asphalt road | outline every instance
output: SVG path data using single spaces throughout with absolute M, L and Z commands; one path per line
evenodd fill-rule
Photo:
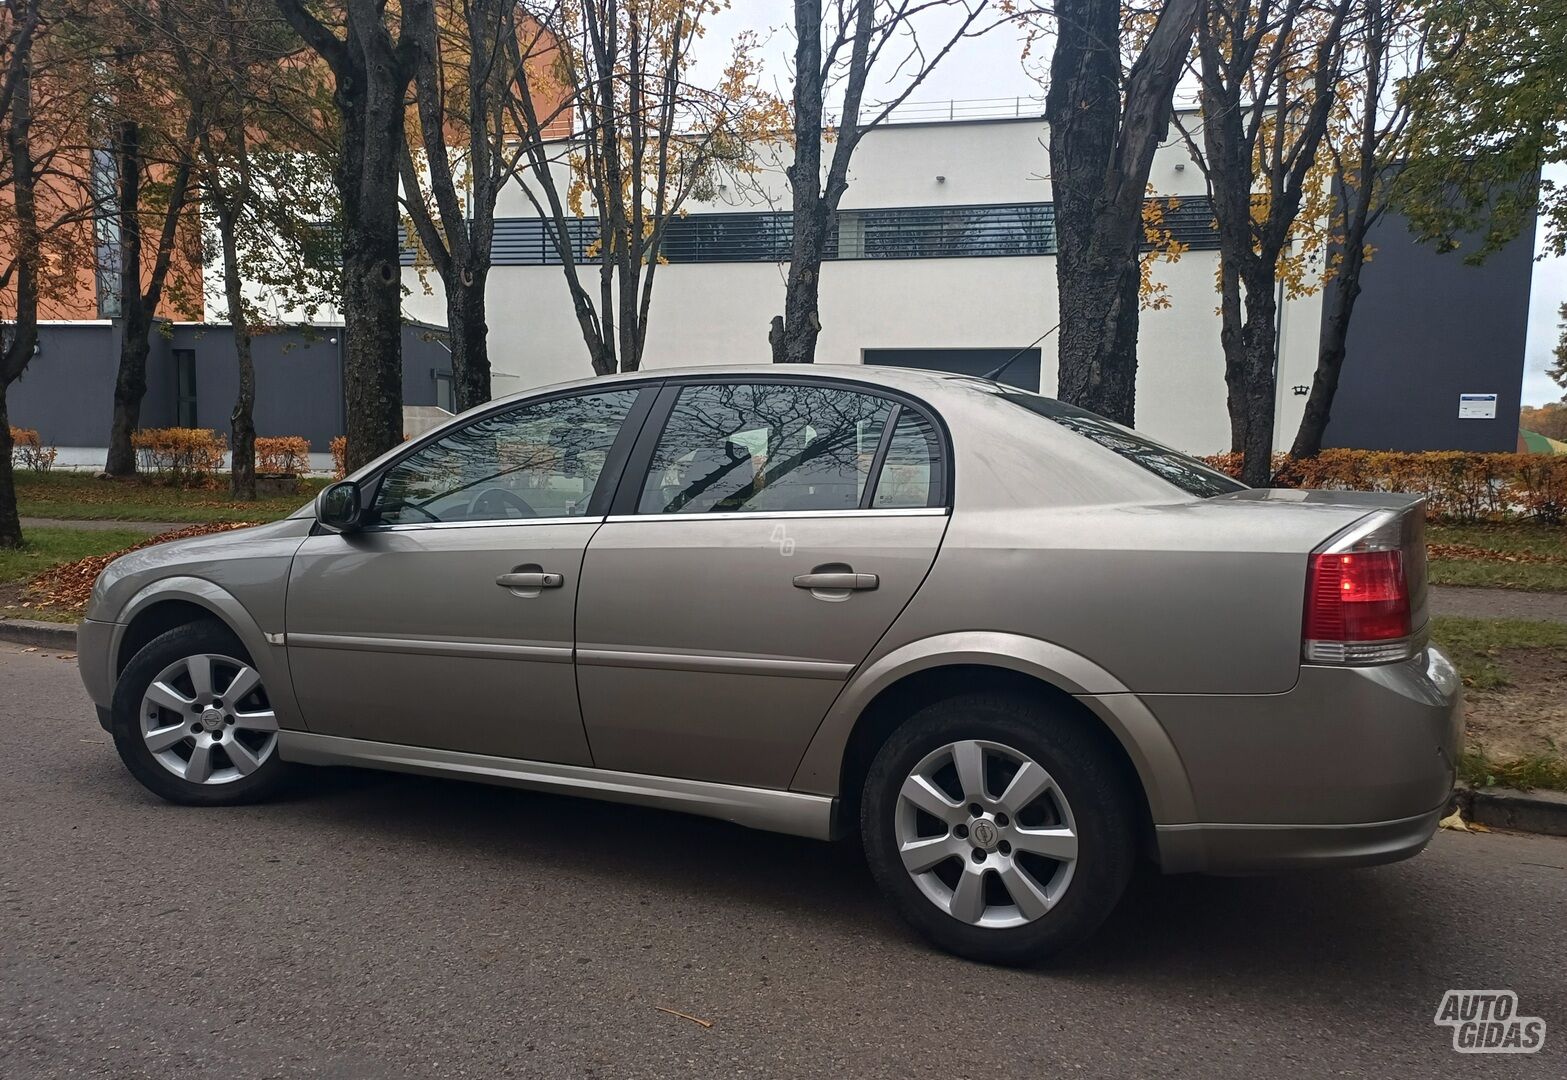
M 854 851 L 680 816 L 472 785 L 347 771 L 319 772 L 286 802 L 214 812 L 163 805 L 128 777 L 91 715 L 72 662 L 0 644 L 0 1077 L 777 1077 L 1328 1076 L 1567 1076 L 1567 839 L 1442 833 L 1421 858 L 1386 868 L 1309 876 L 1239 879 L 1142 877 L 1092 945 L 1040 972 L 987 969 L 936 953 L 911 937 L 880 903 Z M 1522 1011 L 1550 1024 L 1543 1052 L 1529 1057 L 1461 1057 L 1431 1020 L 1446 988 L 1515 989 Z M 659 1006 L 711 1021 L 706 1029 Z

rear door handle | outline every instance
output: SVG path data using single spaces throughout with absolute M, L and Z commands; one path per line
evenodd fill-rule
M 563 574 L 547 572 L 512 572 L 497 576 L 496 585 L 511 589 L 526 589 L 557 588 L 563 586 L 564 580 Z
M 871 573 L 839 572 L 814 572 L 797 575 L 793 578 L 794 586 L 801 589 L 818 590 L 876 590 L 879 586 L 879 576 Z

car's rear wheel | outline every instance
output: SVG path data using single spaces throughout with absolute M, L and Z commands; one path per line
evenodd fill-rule
M 169 801 L 193 805 L 225 805 L 255 801 L 270 796 L 285 781 L 287 768 L 277 752 L 278 723 L 260 675 L 238 638 L 220 622 L 203 621 L 175 628 L 150 641 L 129 662 L 114 689 L 112 730 L 118 752 L 129 770 L 144 786 Z
M 1025 698 L 994 693 L 954 697 L 928 706 L 899 727 L 875 757 L 865 783 L 861 812 L 862 836 L 872 874 L 900 912 L 920 933 L 947 950 L 978 961 L 1010 964 L 1032 963 L 1090 936 L 1117 903 L 1130 877 L 1136 849 L 1131 794 L 1103 738 L 1076 717 Z

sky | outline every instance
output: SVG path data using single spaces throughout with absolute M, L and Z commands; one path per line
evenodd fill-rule
M 1033 73 L 1021 62 L 1022 41 L 1018 30 L 1006 27 L 959 44 L 915 92 L 910 101 L 926 102 L 1038 96 L 1044 91 L 1036 78 L 1039 56 L 1030 62 Z M 764 76 L 778 92 L 787 94 L 793 50 L 791 0 L 730 0 L 731 8 L 710 19 L 708 31 L 699 53 L 703 68 L 718 70 L 726 57 L 730 42 L 742 31 L 754 31 L 764 39 Z M 1567 258 L 1537 260 L 1532 286 L 1522 399 L 1524 405 L 1539 405 L 1563 399 L 1564 390 L 1545 374 L 1561 331 L 1557 310 L 1567 299 Z M 1559 184 L 1567 184 L 1567 165 L 1549 170 Z M 929 25 L 929 41 L 939 35 L 940 22 Z M 1536 240 L 1536 252 L 1543 251 L 1543 228 Z

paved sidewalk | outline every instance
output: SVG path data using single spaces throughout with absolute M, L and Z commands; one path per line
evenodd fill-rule
M 125 530 L 156 534 L 184 528 L 195 523 L 187 522 L 166 522 L 111 520 L 65 519 L 23 516 L 20 520 L 24 530 L 31 528 L 66 528 L 90 531 Z
M 1567 593 L 1447 586 L 1431 586 L 1432 614 L 1485 618 L 1515 618 L 1567 622 Z

